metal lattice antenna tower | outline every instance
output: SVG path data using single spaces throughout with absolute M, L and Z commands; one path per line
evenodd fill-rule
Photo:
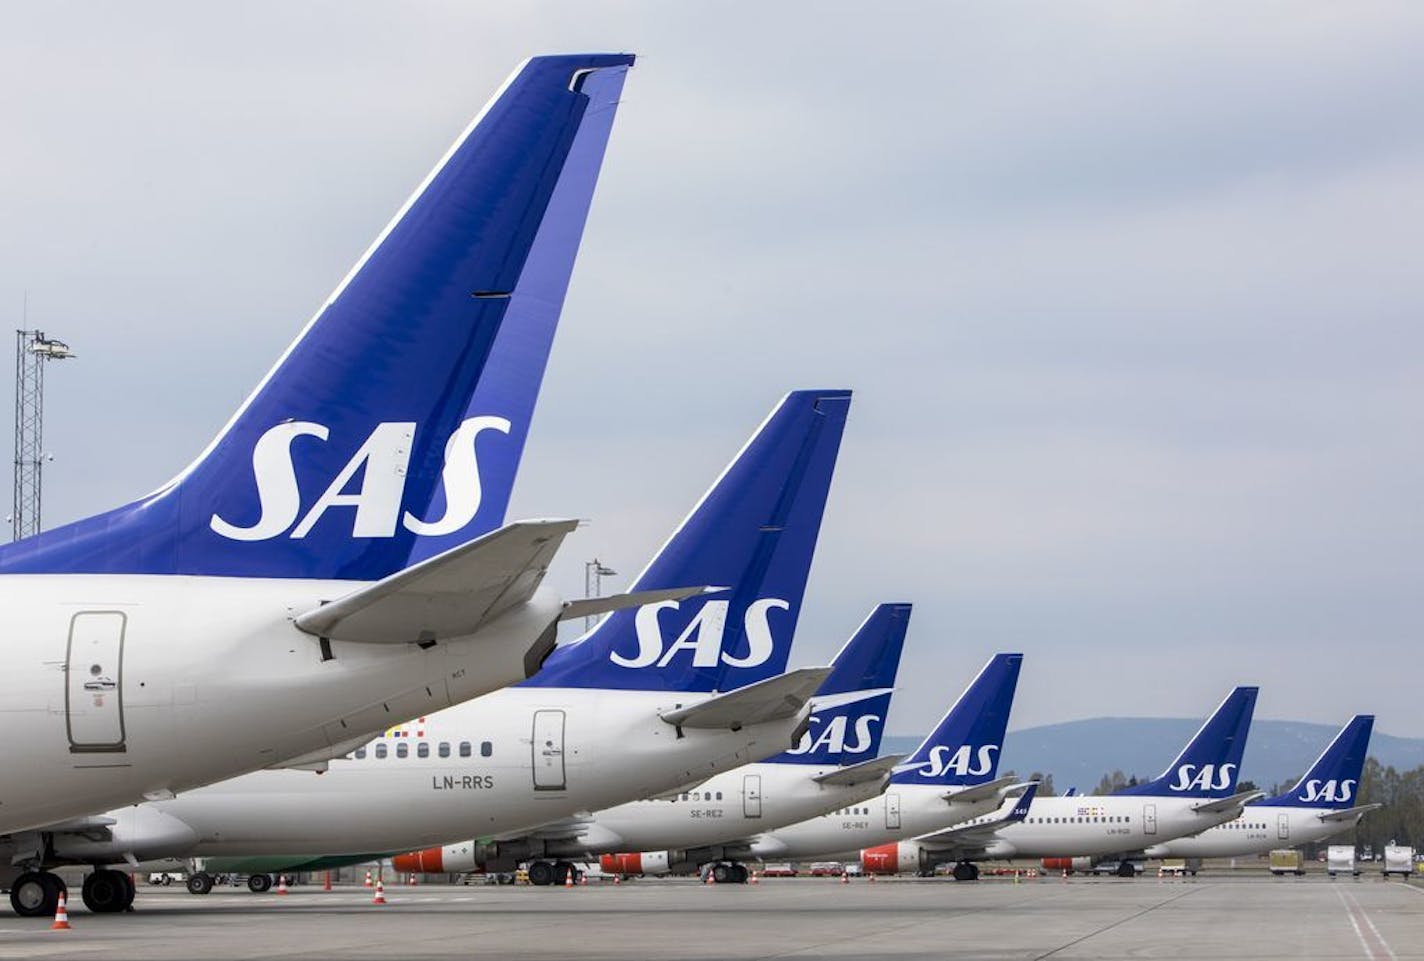
M 43 382 L 44 368 L 47 361 L 71 358 L 73 354 L 67 345 L 60 341 L 47 339 L 40 330 L 17 330 L 14 460 L 14 478 L 12 524 L 12 535 L 15 540 L 39 533 L 41 521 L 41 479 L 44 456 L 43 445 Z

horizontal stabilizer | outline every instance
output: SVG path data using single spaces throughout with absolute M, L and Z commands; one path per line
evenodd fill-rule
M 1365 814 L 1382 807 L 1381 803 L 1371 803 L 1344 809 L 1323 812 L 1317 815 L 1322 822 L 1352 822 Z
M 792 717 L 802 710 L 831 671 L 829 666 L 791 671 L 730 692 L 714 696 L 699 703 L 662 714 L 662 720 L 677 727 L 700 729 L 739 729 L 744 726 Z
M 1205 800 L 1192 806 L 1192 810 L 1199 813 L 1224 813 L 1241 808 L 1248 803 L 1265 796 L 1265 792 L 1253 789 L 1252 790 L 1242 791 L 1225 798 Z
M 830 786 L 852 786 L 886 778 L 893 768 L 903 760 L 907 755 L 899 754 L 885 756 L 843 767 L 813 779 L 818 783 Z
M 574 620 L 582 617 L 597 616 L 619 610 L 670 601 L 676 602 L 706 593 L 714 593 L 723 589 L 707 587 L 687 587 L 639 591 L 594 598 L 579 599 L 565 602 L 560 620 Z
M 1008 775 L 983 784 L 977 785 L 958 791 L 947 792 L 940 797 L 952 804 L 971 804 L 997 797 L 1001 799 L 1006 796 L 1009 788 L 1027 786 L 1027 782 L 1021 782 L 1014 775 Z
M 1001 829 L 1024 820 L 1037 790 L 1038 782 L 1030 782 L 1026 790 L 1012 805 L 1003 805 L 995 816 L 987 820 L 964 823 L 915 839 L 928 850 L 953 851 L 962 855 L 979 854 L 996 839 L 997 832 Z
M 337 640 L 370 643 L 427 643 L 470 635 L 533 595 L 564 537 L 579 526 L 575 520 L 518 521 L 298 616 L 295 625 L 307 633 Z

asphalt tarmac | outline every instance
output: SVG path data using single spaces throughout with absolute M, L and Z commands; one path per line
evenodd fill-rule
M 1262 875 L 1184 879 L 1041 879 L 1019 883 L 997 878 L 966 884 L 946 880 L 768 879 L 755 886 L 706 886 L 690 881 L 601 882 L 571 889 L 479 886 L 392 886 L 380 907 L 365 888 L 297 889 L 285 896 L 219 888 L 206 897 L 141 885 L 133 914 L 92 916 L 78 903 L 70 913 L 72 931 L 51 931 L 50 922 L 0 916 L 0 958 L 149 959 L 305 958 L 418 959 L 524 958 L 635 961 L 639 959 L 908 958 L 1041 959 L 1391 959 L 1424 958 L 1424 888 L 1373 877 L 1332 881 L 1320 876 L 1277 879 Z

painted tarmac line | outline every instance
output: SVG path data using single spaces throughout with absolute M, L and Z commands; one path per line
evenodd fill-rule
M 1347 895 L 1343 889 L 1337 888 L 1337 893 L 1346 909 L 1347 916 L 1361 945 L 1365 957 L 1374 961 L 1397 961 L 1396 955 L 1352 894 Z

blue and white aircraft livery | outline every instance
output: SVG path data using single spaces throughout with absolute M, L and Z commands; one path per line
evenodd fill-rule
M 898 843 L 893 850 L 862 851 L 865 870 L 886 873 L 930 871 L 936 864 L 954 861 L 956 880 L 973 880 L 979 875 L 974 861 L 1022 857 L 1041 858 L 1052 868 L 1061 859 L 1065 868 L 1079 857 L 1084 868 L 1101 856 L 1139 854 L 1149 845 L 1196 832 L 1238 816 L 1247 802 L 1261 795 L 1258 791 L 1234 792 L 1258 691 L 1256 687 L 1238 687 L 1232 691 L 1160 777 L 1109 796 L 1036 797 L 1023 820 L 1007 825 L 995 814 L 932 835 Z M 1126 871 L 1133 870 L 1130 862 L 1124 861 Z
M 758 830 L 800 820 L 821 810 L 861 800 L 878 792 L 896 758 L 877 759 L 887 698 L 894 684 L 909 614 L 908 605 L 880 605 L 837 655 L 829 676 L 822 674 L 812 718 L 826 714 L 819 722 L 802 715 L 800 730 L 818 733 L 800 737 L 794 753 L 783 753 L 765 762 L 748 764 L 706 780 L 688 779 L 679 790 L 612 807 L 564 825 L 550 825 L 534 833 L 543 853 L 533 855 L 528 872 L 532 883 L 545 884 L 563 877 L 563 868 L 548 859 L 582 860 L 608 854 L 621 873 L 689 872 L 708 864 L 721 881 L 746 880 L 746 870 L 734 860 Z M 418 853 L 395 861 L 400 870 L 469 870 L 480 863 L 475 842 Z M 867 730 L 869 741 L 824 734 L 828 730 Z
M 596 54 L 534 58 L 521 66 L 457 141 L 208 447 L 170 483 L 138 501 L 0 548 L 0 617 L 9 643 L 0 649 L 0 711 L 26 736 L 6 738 L 0 752 L 0 828 L 18 868 L 37 867 L 44 849 L 39 828 L 147 797 L 157 798 L 257 768 L 340 755 L 390 725 L 522 680 L 550 650 L 564 604 L 539 582 L 572 521 L 504 522 L 505 509 L 630 56 Z M 58 897 L 55 876 L 37 879 L 42 908 Z
M 1248 804 L 1238 817 L 1191 836 L 1182 837 L 1149 847 L 1146 852 L 1149 857 L 1233 857 L 1268 852 L 1272 849 L 1322 841 L 1354 828 L 1360 818 L 1381 805 L 1356 803 L 1374 720 L 1372 715 L 1357 715 L 1346 725 L 1304 775 L 1289 791 Z
M 1022 663 L 1022 654 L 1002 653 L 993 656 L 922 743 L 895 770 L 884 793 L 864 803 L 761 834 L 752 849 L 763 860 L 803 860 L 855 858 L 864 849 L 863 861 L 873 863 L 888 849 L 895 849 L 900 839 L 920 837 L 998 810 L 1007 798 L 1026 789 L 1015 777 L 997 777 L 998 763 Z
M 496 692 L 392 730 L 350 756 L 313 764 L 324 776 L 293 770 L 261 771 L 165 800 L 109 812 L 101 825 L 45 833 L 51 863 L 112 864 L 126 858 L 196 857 L 204 868 L 188 879 L 195 894 L 211 890 L 213 871 L 249 873 L 254 891 L 270 886 L 270 872 L 308 870 L 437 844 L 421 855 L 435 872 L 448 852 L 449 864 L 477 862 L 513 871 L 517 859 L 537 858 L 530 874 L 543 881 L 563 880 L 569 863 L 543 860 L 545 841 L 570 836 L 584 823 L 575 815 L 668 791 L 785 749 L 809 723 L 810 697 L 831 670 L 817 667 L 784 674 L 850 400 L 845 391 L 798 391 L 785 398 L 637 580 L 640 590 L 660 597 L 662 587 L 692 575 L 722 589 L 683 600 L 676 611 L 708 646 L 666 644 L 667 653 L 639 666 L 620 665 L 613 659 L 647 641 L 636 636 L 651 617 L 610 618 L 548 660 L 563 683 L 529 683 Z M 85 881 L 84 900 L 94 911 L 122 908 L 107 871 L 96 871 Z M 764 620 L 766 634 L 741 647 L 726 640 L 725 620 L 760 623 L 773 598 L 777 614 Z M 670 610 L 663 599 L 643 606 L 654 614 Z M 448 846 L 475 830 L 482 840 Z

